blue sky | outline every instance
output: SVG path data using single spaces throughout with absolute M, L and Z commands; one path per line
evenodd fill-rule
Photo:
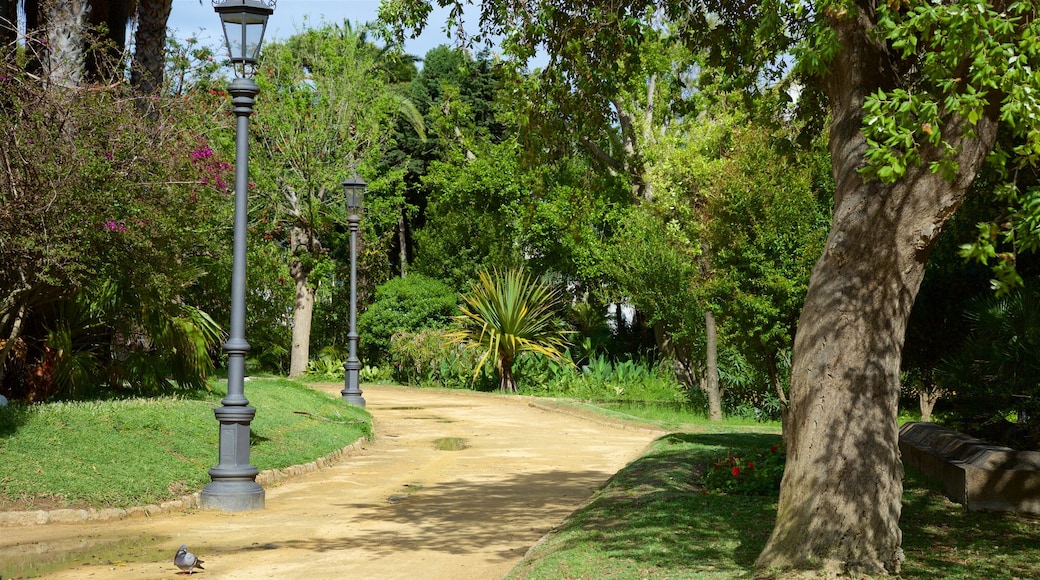
M 278 0 L 274 13 L 269 20 L 265 41 L 273 38 L 282 39 L 287 38 L 303 28 L 305 23 L 314 28 L 324 22 L 342 23 L 346 19 L 357 25 L 376 20 L 380 0 Z M 168 26 L 180 40 L 195 35 L 205 44 L 218 48 L 224 46 L 219 18 L 213 9 L 211 0 L 173 0 Z M 407 41 L 405 46 L 406 52 L 421 57 L 430 49 L 442 44 L 451 44 L 452 40 L 444 31 L 447 9 L 435 9 L 431 14 L 427 28 L 419 38 Z

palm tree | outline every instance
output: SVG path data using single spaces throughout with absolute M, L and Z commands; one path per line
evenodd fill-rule
M 137 29 L 135 35 L 135 44 L 134 65 L 131 76 L 131 84 L 140 94 L 147 95 L 155 94 L 163 84 L 163 78 L 167 32 L 167 24 L 172 8 L 172 0 L 140 0 L 137 4 Z
M 453 318 L 459 327 L 445 335 L 450 341 L 470 347 L 478 347 L 485 350 L 474 371 L 474 380 L 490 356 L 495 355 L 501 392 L 517 392 L 517 386 L 511 369 L 516 358 L 521 352 L 532 352 L 562 361 L 564 351 L 568 345 L 567 336 L 570 332 L 560 328 L 557 323 L 555 308 L 560 302 L 561 294 L 546 284 L 539 282 L 521 268 L 500 274 L 496 271 L 492 274 L 485 271 L 479 274 L 480 280 L 464 298 L 465 304 L 461 308 L 462 314 Z

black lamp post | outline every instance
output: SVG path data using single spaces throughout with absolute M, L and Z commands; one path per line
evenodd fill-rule
M 349 348 L 348 360 L 344 363 L 345 375 L 345 386 L 341 393 L 342 397 L 347 403 L 362 407 L 366 405 L 359 386 L 359 372 L 361 365 L 357 355 L 358 335 L 356 329 L 357 294 L 356 289 L 357 238 L 364 193 L 367 183 L 355 174 L 354 178 L 343 181 L 347 209 L 349 213 L 348 218 L 348 223 L 350 234 L 350 305 L 348 338 Z
M 244 336 L 246 283 L 246 243 L 248 208 L 248 123 L 259 88 L 249 76 L 250 68 L 256 64 L 268 17 L 273 13 L 275 0 L 213 0 L 212 5 L 221 18 L 231 62 L 237 76 L 229 86 L 234 113 L 236 117 L 236 155 L 231 314 L 229 338 L 223 348 L 228 356 L 228 380 L 227 395 L 214 413 L 220 425 L 219 440 L 219 464 L 208 471 L 212 480 L 200 493 L 200 507 L 225 511 L 259 510 L 264 508 L 265 491 L 255 480 L 259 470 L 250 464 L 250 423 L 257 410 L 249 406 L 244 394 L 244 378 L 245 356 L 250 347 Z

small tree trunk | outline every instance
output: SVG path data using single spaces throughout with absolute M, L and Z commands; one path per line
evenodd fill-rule
M 941 397 L 941 390 L 934 385 L 927 388 L 923 388 L 918 391 L 919 401 L 919 406 L 921 414 L 921 422 L 931 422 L 933 409 L 936 403 Z
M 514 393 L 518 391 L 512 370 L 513 360 L 507 357 L 503 357 L 500 361 L 499 366 L 499 371 L 501 376 L 500 383 L 500 391 L 504 393 Z
M 706 350 L 706 362 L 707 366 L 704 387 L 708 400 L 710 421 L 717 422 L 722 421 L 723 417 L 721 401 L 721 392 L 717 360 L 717 331 L 715 318 L 713 313 L 707 310 L 705 312 Z
M 767 371 L 770 382 L 778 396 L 780 403 L 782 435 L 785 445 L 787 432 L 786 426 L 787 422 L 789 406 L 789 402 L 783 388 L 777 367 L 777 360 L 776 362 L 777 353 L 775 351 L 766 357 L 767 363 Z

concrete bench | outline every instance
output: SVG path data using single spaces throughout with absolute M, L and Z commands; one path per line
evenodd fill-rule
M 1040 452 L 1020 451 L 995 445 L 931 423 L 907 423 L 900 429 L 899 446 L 904 466 L 940 483 L 944 493 L 950 500 L 963 504 L 968 510 L 983 510 L 1040 513 Z

